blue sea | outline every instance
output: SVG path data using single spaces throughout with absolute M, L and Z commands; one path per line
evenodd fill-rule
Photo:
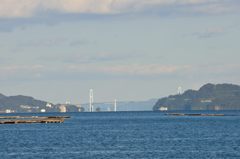
M 228 111 L 226 112 L 209 112 L 212 113 L 223 113 L 228 115 L 226 116 L 167 116 L 162 112 L 125 112 L 75 113 L 57 114 L 59 113 L 45 114 L 16 114 L 19 115 L 67 115 L 72 117 L 70 119 L 66 119 L 64 123 L 42 124 L 32 124 L 0 125 L 0 159 L 30 159 L 34 158 L 53 159 L 129 159 L 162 159 L 166 158 L 199 159 L 213 158 L 220 159 L 233 158 L 240 159 L 240 112 L 236 111 Z

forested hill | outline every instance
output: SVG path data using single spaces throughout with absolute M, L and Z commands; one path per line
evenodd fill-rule
M 152 109 L 156 111 L 161 109 L 162 110 L 166 109 L 171 110 L 240 110 L 240 87 L 239 85 L 227 84 L 207 84 L 203 86 L 198 90 L 188 90 L 183 93 L 184 94 L 175 95 L 171 95 L 168 97 L 162 98 L 157 101 L 157 102 Z
M 37 100 L 32 97 L 20 95 L 14 96 L 6 96 L 2 94 L 0 94 L 0 110 L 10 109 L 15 110 L 19 110 L 21 109 L 21 105 L 22 106 L 39 107 L 40 108 L 38 109 L 43 108 L 46 106 L 47 102 L 39 100 Z

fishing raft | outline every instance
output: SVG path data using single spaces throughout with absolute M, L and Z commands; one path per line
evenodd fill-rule
M 225 114 L 201 114 L 193 113 L 195 114 L 189 113 L 168 113 L 164 115 L 173 116 L 225 116 Z
M 62 123 L 64 122 L 66 118 L 71 118 L 68 116 L 40 116 L 42 117 L 38 116 L 0 116 L 0 124 L 23 124 L 40 123 Z

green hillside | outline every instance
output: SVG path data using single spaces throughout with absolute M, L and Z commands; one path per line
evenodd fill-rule
M 240 86 L 231 84 L 207 84 L 203 86 L 198 90 L 188 90 L 183 93 L 184 94 L 175 95 L 171 95 L 168 97 L 163 98 L 159 99 L 155 105 L 154 104 L 153 110 L 157 111 L 158 110 L 168 109 L 169 110 L 240 110 Z

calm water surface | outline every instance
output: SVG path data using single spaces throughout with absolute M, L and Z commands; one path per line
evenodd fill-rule
M 223 112 L 237 115 L 235 116 L 211 117 L 183 117 L 165 116 L 164 113 L 156 112 L 118 112 L 116 113 L 77 113 L 59 114 L 62 115 L 69 115 L 72 117 L 61 124 L 29 124 L 7 125 L 0 125 L 0 158 L 6 159 L 15 158 L 23 159 L 28 158 L 64 159 L 71 158 L 86 158 L 109 159 L 122 158 L 126 159 L 130 158 L 139 159 L 147 158 L 151 159 L 158 158 L 191 158 L 195 159 L 202 158 L 240 158 L 240 112 Z M 60 115 L 58 114 L 44 114 L 47 115 Z

